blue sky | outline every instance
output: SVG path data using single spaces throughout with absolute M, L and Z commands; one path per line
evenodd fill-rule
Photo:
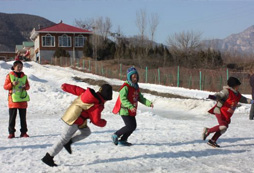
M 145 10 L 148 16 L 153 13 L 159 14 L 159 24 L 155 36 L 155 41 L 162 43 L 166 43 L 167 38 L 171 35 L 184 31 L 189 31 L 202 32 L 202 39 L 222 39 L 232 34 L 241 32 L 254 24 L 254 0 L 0 0 L 0 12 L 7 13 L 22 13 L 36 15 L 40 16 L 57 23 L 61 20 L 65 23 L 72 25 L 75 25 L 75 19 L 81 20 L 84 19 L 101 17 L 101 16 L 110 18 L 113 25 L 112 32 L 116 31 L 119 25 L 124 35 L 129 36 L 137 35 L 139 33 L 136 24 L 136 12 L 140 10 Z

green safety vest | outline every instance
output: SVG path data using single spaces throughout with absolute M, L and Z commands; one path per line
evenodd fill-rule
M 29 95 L 28 95 L 26 90 L 22 87 L 26 84 L 27 76 L 25 75 L 21 78 L 19 78 L 11 74 L 9 74 L 11 81 L 11 82 L 18 81 L 18 84 L 15 86 L 13 86 L 12 91 L 12 95 L 11 95 L 13 103 L 14 102 L 21 102 L 28 101 L 30 100 Z

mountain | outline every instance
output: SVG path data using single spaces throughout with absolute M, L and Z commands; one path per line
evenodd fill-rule
M 24 41 L 30 41 L 29 36 L 30 38 L 30 33 L 33 29 L 34 28 L 38 29 L 40 27 L 46 27 L 55 24 L 55 23 L 48 20 L 44 18 L 38 16 L 25 14 L 12 14 L 0 13 L 0 52 L 12 51 L 13 53 L 15 50 L 15 46 L 20 44 Z
M 214 49 L 219 50 L 222 52 L 229 52 L 243 54 L 250 54 L 254 53 L 254 25 L 241 32 L 237 34 L 233 34 L 223 39 L 206 40 L 203 42 L 206 47 L 209 47 Z

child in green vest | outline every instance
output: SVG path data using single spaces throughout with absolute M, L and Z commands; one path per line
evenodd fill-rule
M 12 71 L 6 76 L 4 87 L 5 90 L 9 90 L 8 98 L 9 114 L 9 126 L 8 128 L 9 134 L 8 138 L 10 139 L 15 137 L 15 124 L 16 120 L 17 110 L 19 110 L 20 119 L 21 129 L 20 128 L 21 133 L 20 137 L 29 137 L 27 133 L 26 112 L 27 106 L 27 101 L 29 101 L 29 97 L 27 93 L 27 89 L 28 91 L 30 87 L 27 77 L 22 71 L 23 67 L 23 63 L 21 61 L 17 60 L 18 61 L 15 61 L 12 67 Z
M 126 125 L 117 131 L 112 135 L 112 139 L 114 144 L 117 145 L 119 144 L 124 146 L 128 146 L 132 145 L 131 143 L 127 142 L 128 137 L 131 135 L 136 128 L 137 124 L 136 123 L 136 118 L 135 118 L 138 105 L 138 101 L 145 105 L 149 107 L 153 107 L 153 106 L 152 102 L 143 97 L 143 96 L 140 92 L 138 83 L 139 77 L 137 70 L 133 67 L 130 67 L 127 71 L 127 80 L 122 86 L 120 89 L 118 98 L 114 108 L 112 112 L 116 114 L 119 113 L 125 124 Z

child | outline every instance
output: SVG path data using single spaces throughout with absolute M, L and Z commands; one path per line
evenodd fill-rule
M 216 105 L 211 109 L 208 112 L 215 115 L 218 121 L 219 125 L 215 126 L 211 128 L 204 128 L 204 130 L 202 136 L 203 140 L 205 140 L 208 135 L 212 133 L 215 133 L 213 137 L 209 140 L 207 144 L 213 147 L 220 147 L 216 142 L 221 135 L 226 132 L 226 131 L 231 120 L 230 120 L 238 103 L 238 102 L 245 103 L 249 103 L 253 104 L 253 100 L 246 98 L 239 93 L 241 92 L 238 91 L 241 84 L 239 80 L 238 79 L 234 77 L 230 77 L 227 82 L 228 86 L 225 86 L 221 92 L 217 93 L 214 95 L 209 95 L 208 99 L 209 98 L 217 101 Z
M 66 149 L 69 154 L 72 154 L 71 144 L 81 140 L 87 137 L 91 134 L 90 128 L 87 125 L 87 119 L 90 119 L 93 124 L 103 128 L 106 124 L 106 120 L 101 119 L 101 112 L 103 111 L 105 102 L 112 99 L 112 86 L 108 84 L 103 84 L 98 92 L 96 92 L 90 88 L 84 89 L 80 87 L 73 85 L 67 84 L 63 84 L 62 89 L 67 92 L 71 93 L 78 96 L 72 103 L 62 117 L 62 119 L 65 123 L 64 124 L 64 130 L 61 135 L 60 139 L 53 145 L 42 159 L 44 163 L 52 167 L 57 166 L 54 162 L 53 158 L 61 151 L 63 147 Z
M 119 142 L 119 144 L 124 146 L 128 146 L 132 145 L 131 143 L 127 142 L 128 138 L 133 132 L 136 128 L 136 120 L 135 118 L 138 105 L 138 101 L 145 105 L 149 107 L 153 107 L 153 106 L 152 102 L 151 102 L 145 98 L 143 96 L 140 92 L 138 84 L 139 76 L 137 70 L 133 67 L 132 67 L 127 70 L 127 80 L 121 87 L 119 92 L 119 96 L 115 105 L 113 112 L 115 114 L 119 113 L 125 124 L 126 125 L 117 131 L 112 135 L 113 144 L 118 145 Z M 120 140 L 117 139 L 120 138 Z
M 8 138 L 11 139 L 15 137 L 15 124 L 16 120 L 17 110 L 19 110 L 20 119 L 21 129 L 20 128 L 21 133 L 20 137 L 30 137 L 27 133 L 28 129 L 27 130 L 26 113 L 27 105 L 28 107 L 27 101 L 29 101 L 29 97 L 26 91 L 30 89 L 29 83 L 27 77 L 22 71 L 23 67 L 23 63 L 18 60 L 13 63 L 12 70 L 6 77 L 4 85 L 4 89 L 9 91 L 8 97 L 9 117 L 9 126 L 8 128 L 9 134 Z

